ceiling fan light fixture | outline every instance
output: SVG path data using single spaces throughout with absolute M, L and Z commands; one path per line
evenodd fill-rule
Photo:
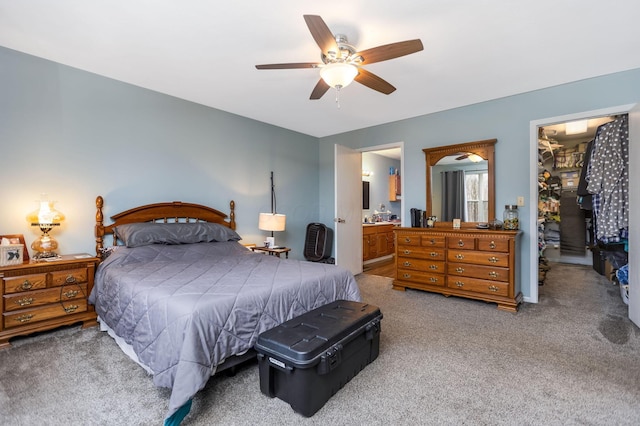
M 348 86 L 355 78 L 358 74 L 358 68 L 354 65 L 342 62 L 333 62 L 335 63 L 330 63 L 321 68 L 320 73 L 321 78 L 331 87 L 339 89 Z

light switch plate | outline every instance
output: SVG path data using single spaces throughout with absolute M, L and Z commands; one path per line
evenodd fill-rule
M 524 196 L 518 196 L 517 199 L 517 206 L 519 206 L 521 207 L 525 205 Z

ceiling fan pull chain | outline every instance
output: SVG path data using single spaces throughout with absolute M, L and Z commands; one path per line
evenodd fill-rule
M 339 97 L 340 93 L 341 86 L 339 85 L 337 85 L 336 88 L 336 99 L 335 101 L 337 105 L 338 110 L 339 109 L 341 108 L 340 103 Z

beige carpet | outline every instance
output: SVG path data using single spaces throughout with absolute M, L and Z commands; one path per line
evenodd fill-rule
M 414 291 L 401 292 L 390 290 L 391 279 L 364 275 L 357 276 L 365 301 L 379 306 L 383 313 L 380 357 L 344 387 L 317 414 L 308 419 L 296 414 L 287 403 L 260 394 L 256 363 L 243 368 L 233 377 L 214 377 L 194 399 L 193 408 L 183 425 L 328 425 L 440 424 L 445 425 L 640 425 L 640 330 L 629 321 L 617 288 L 587 266 L 553 265 L 541 292 L 541 301 L 538 305 L 525 304 L 517 315 L 499 311 L 492 304 Z M 160 425 L 166 411 L 169 391 L 153 387 L 151 378 L 119 351 L 107 334 L 73 327 L 14 341 L 14 347 L 0 352 L 0 424 L 18 425 Z

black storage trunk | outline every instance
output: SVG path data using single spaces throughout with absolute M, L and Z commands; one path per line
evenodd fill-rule
M 322 262 L 330 257 L 333 243 L 333 236 L 332 229 L 321 223 L 311 223 L 307 225 L 304 249 L 304 256 L 306 260 L 316 262 Z
M 290 404 L 294 411 L 308 417 L 314 414 L 340 389 L 378 356 L 382 314 L 378 307 L 364 303 L 348 301 L 335 301 L 297 317 L 259 335 L 255 348 L 258 353 L 260 384 L 261 392 L 271 397 L 276 397 Z

